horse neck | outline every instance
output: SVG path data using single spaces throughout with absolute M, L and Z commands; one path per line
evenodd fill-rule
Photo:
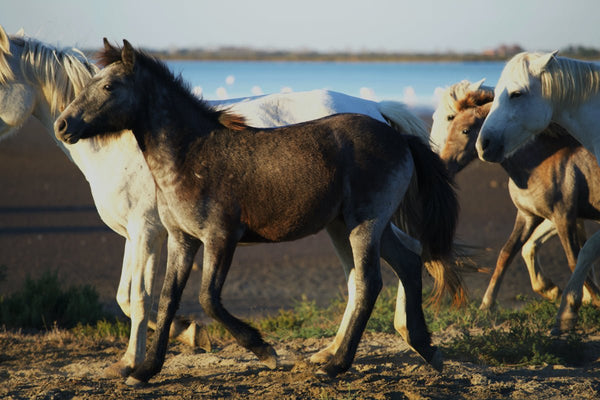
M 55 137 L 53 125 L 62 109 L 74 99 L 76 94 L 91 77 L 96 67 L 81 59 L 78 54 L 72 54 L 54 49 L 32 39 L 28 40 L 24 39 L 21 46 L 20 61 L 20 68 L 25 78 L 31 85 L 36 85 L 36 102 L 31 114 L 40 121 L 55 142 L 67 156 L 81 168 L 81 160 L 87 156 L 79 156 L 79 152 L 89 147 L 84 145 L 74 146 L 67 146 Z
M 132 128 L 135 138 L 151 169 L 182 164 L 185 152 L 189 149 L 192 142 L 200 139 L 217 128 L 218 124 L 206 118 L 205 110 L 190 98 L 180 92 L 167 90 L 159 84 L 148 85 L 144 94 L 138 98 L 144 98 L 134 114 L 135 118 Z
M 530 176 L 543 162 L 554 154 L 566 148 L 574 149 L 581 145 L 572 137 L 568 135 L 562 135 L 556 136 L 552 134 L 543 133 L 536 136 L 528 143 L 508 158 L 501 162 L 501 165 L 518 187 L 526 187 Z
M 562 126 L 588 150 L 594 153 L 600 164 L 600 92 L 584 103 L 571 107 L 555 107 L 553 113 L 552 120 Z

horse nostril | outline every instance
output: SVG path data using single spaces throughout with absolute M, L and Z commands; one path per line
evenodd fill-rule
M 488 139 L 483 139 L 481 145 L 482 150 L 484 150 L 489 146 L 490 140 Z
M 65 119 L 61 119 L 58 123 L 57 130 L 58 133 L 65 133 L 67 129 L 67 123 Z

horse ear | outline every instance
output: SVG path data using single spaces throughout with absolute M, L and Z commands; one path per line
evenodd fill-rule
M 109 51 L 113 49 L 113 47 L 110 43 L 106 37 L 103 38 L 103 43 L 105 51 Z
M 531 67 L 530 67 L 532 71 L 537 73 L 541 73 L 544 69 L 555 57 L 558 52 L 558 50 L 557 50 L 550 53 L 547 53 L 540 56 L 533 61 L 532 60 Z
M 478 91 L 481 87 L 485 81 L 486 78 L 484 78 L 479 81 L 474 83 L 471 83 L 469 86 L 469 91 Z
M 126 40 L 123 41 L 124 45 L 121 54 L 121 58 L 124 65 L 128 72 L 133 72 L 134 67 L 135 63 L 135 52 L 131 44 Z

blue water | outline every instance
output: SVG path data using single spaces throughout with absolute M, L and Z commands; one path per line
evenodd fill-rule
M 486 85 L 495 86 L 505 62 L 429 62 L 407 63 L 350 63 L 328 62 L 290 62 L 200 61 L 169 61 L 168 64 L 174 72 L 181 73 L 187 82 L 207 99 L 218 99 L 244 97 L 260 94 L 277 93 L 283 91 L 302 91 L 316 89 L 329 89 L 355 96 L 381 100 L 399 100 L 418 105 L 435 105 L 436 99 L 435 92 L 464 79 L 474 82 L 486 77 Z

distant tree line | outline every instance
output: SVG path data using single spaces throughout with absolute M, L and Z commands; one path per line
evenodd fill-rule
M 327 61 L 350 62 L 407 62 L 430 61 L 505 61 L 514 55 L 524 50 L 520 45 L 501 45 L 494 49 L 477 52 L 462 53 L 458 52 L 420 53 L 401 53 L 376 51 L 348 52 L 321 52 L 310 50 L 293 51 L 279 50 L 264 50 L 241 47 L 223 47 L 215 49 L 196 48 L 192 49 L 145 50 L 149 53 L 162 59 L 201 60 L 242 61 Z M 560 55 L 567 57 L 589 60 L 600 60 L 600 49 L 582 46 L 570 46 L 560 50 Z M 91 51 L 86 53 L 95 53 Z

